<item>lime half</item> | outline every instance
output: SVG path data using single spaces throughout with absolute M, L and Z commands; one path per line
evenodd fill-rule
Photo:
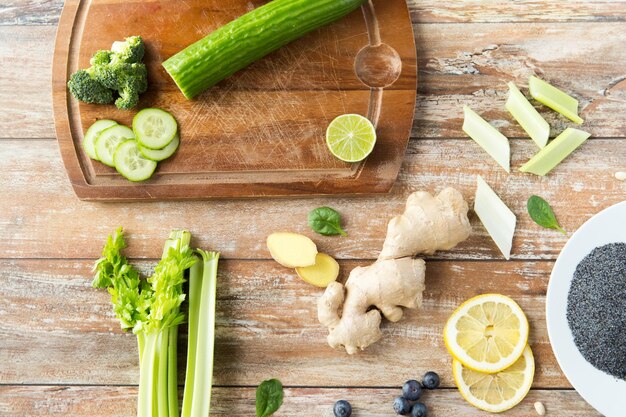
M 339 116 L 333 120 L 327 128 L 326 137 L 327 145 L 332 154 L 341 160 L 347 162 L 359 162 L 366 158 L 372 151 L 376 142 L 376 132 L 374 127 L 368 119 L 358 114 L 348 114 Z

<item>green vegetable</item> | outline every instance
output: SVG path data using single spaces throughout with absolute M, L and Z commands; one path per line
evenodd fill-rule
M 474 211 L 483 225 L 506 259 L 510 259 L 513 238 L 517 221 L 515 214 L 510 209 L 484 180 L 479 174 L 477 177 L 477 186 L 475 196 Z
M 138 112 L 133 119 L 132 128 L 141 146 L 150 149 L 156 150 L 165 148 L 174 138 L 178 130 L 177 122 L 171 114 L 159 108 L 147 108 Z
M 143 147 L 139 144 L 139 151 L 144 157 L 157 162 L 162 161 L 172 156 L 176 151 L 180 145 L 180 141 L 178 133 L 177 133 L 174 138 L 167 146 L 162 149 L 152 149 Z
M 568 128 L 556 138 L 550 142 L 547 146 L 542 149 L 525 164 L 520 169 L 521 172 L 527 172 L 542 176 L 547 174 L 570 154 L 590 137 L 589 133 L 572 128 Z
M 183 398 L 182 417 L 208 417 L 210 408 L 212 383 L 214 348 L 217 271 L 218 267 L 219 253 L 197 250 L 203 261 L 198 263 L 191 268 L 189 280 L 189 318 L 187 371 Z
M 132 130 L 125 126 L 116 124 L 101 131 L 96 138 L 94 148 L 99 161 L 111 167 L 115 167 L 114 160 L 114 155 L 119 145 L 124 141 L 134 139 L 135 136 Z
M 104 130 L 117 124 L 117 122 L 110 120 L 102 119 L 104 120 L 98 120 L 91 125 L 86 132 L 83 141 L 83 148 L 88 156 L 92 159 L 99 160 L 95 149 L 95 143 L 100 133 Z
M 341 228 L 341 218 L 339 213 L 335 210 L 329 207 L 319 207 L 308 213 L 308 223 L 312 230 L 322 235 L 328 236 L 337 235 L 347 236 L 347 233 Z
M 113 103 L 115 99 L 113 91 L 106 87 L 98 81 L 90 70 L 80 70 L 72 74 L 68 83 L 68 88 L 71 94 L 77 99 L 85 103 L 102 104 L 106 104 Z
M 528 199 L 527 204 L 528 213 L 535 223 L 545 228 L 555 229 L 566 235 L 566 232 L 559 224 L 549 203 L 539 196 L 533 195 Z
M 197 260 L 189 246 L 191 235 L 185 231 L 172 231 L 164 246 L 163 255 L 152 276 L 146 280 L 141 280 L 139 274 L 128 262 L 121 252 L 126 247 L 120 227 L 107 241 L 103 249 L 102 258 L 97 261 L 94 268 L 96 273 L 92 286 L 99 288 L 107 288 L 111 296 L 114 311 L 120 322 L 123 329 L 132 329 L 137 336 L 140 362 L 140 375 L 137 417 L 178 417 L 177 366 L 177 327 L 185 319 L 179 307 L 185 298 L 182 288 L 185 270 L 191 267 Z
M 545 147 L 549 139 L 550 127 L 546 121 L 537 111 L 521 92 L 514 83 L 509 82 L 509 95 L 505 107 L 536 144 L 541 148 Z
M 122 329 L 136 331 L 147 319 L 149 306 L 148 301 L 151 297 L 151 289 L 147 282 L 140 279 L 139 272 L 131 266 L 121 252 L 127 247 L 123 236 L 123 230 L 120 226 L 114 233 L 108 237 L 102 252 L 102 257 L 95 264 L 94 268 L 95 276 L 92 282 L 93 288 L 106 288 L 110 294 L 114 312 L 120 323 Z
M 280 381 L 276 379 L 271 379 L 262 382 L 256 390 L 256 417 L 265 417 L 269 416 L 278 410 L 282 404 L 283 398 L 283 387 Z
M 157 162 L 146 158 L 141 154 L 136 140 L 131 140 L 122 141 L 116 148 L 113 160 L 116 170 L 129 181 L 136 182 L 144 181 L 150 178 L 156 169 Z
M 500 132 L 467 106 L 464 106 L 464 123 L 462 128 L 465 133 L 477 143 L 503 168 L 510 173 L 510 145 L 507 137 Z
M 174 80 L 186 98 L 192 98 L 207 89 L 277 49 L 320 27 L 335 21 L 360 7 L 366 0 L 275 0 L 257 8 L 220 28 L 165 61 L 162 65 Z
M 547 106 L 578 124 L 582 124 L 584 120 L 578 116 L 578 100 L 546 82 L 532 75 L 529 79 L 529 88 L 531 96 L 538 101 Z
M 142 61 L 145 48 L 142 38 L 138 36 L 132 36 L 121 42 L 114 42 L 110 51 L 104 50 L 97 51 L 90 60 L 91 67 L 78 71 L 71 76 L 67 84 L 71 94 L 77 99 L 87 103 L 106 104 L 114 102 L 119 109 L 129 109 L 136 106 L 140 95 L 147 90 L 147 70 Z

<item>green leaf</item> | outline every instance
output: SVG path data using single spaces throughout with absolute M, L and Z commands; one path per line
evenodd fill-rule
M 312 230 L 322 235 L 328 236 L 337 235 L 347 236 L 347 233 L 341 228 L 341 216 L 337 211 L 329 207 L 320 207 L 311 211 L 308 215 L 308 223 Z
M 283 398 L 283 387 L 280 381 L 276 379 L 271 379 L 262 382 L 256 390 L 256 413 L 257 417 L 265 417 L 269 416 L 278 410 L 282 404 Z
M 122 328 L 126 330 L 134 328 L 139 323 L 147 319 L 149 305 L 147 301 L 151 296 L 146 282 L 140 279 L 139 274 L 122 254 L 122 250 L 126 248 L 122 228 L 118 227 L 114 234 L 109 236 L 102 252 L 102 257 L 96 263 L 94 267 L 95 277 L 91 285 L 96 288 L 106 288 L 110 294 L 114 313 L 119 320 Z
M 541 197 L 534 195 L 528 199 L 527 205 L 528 213 L 535 223 L 545 228 L 555 229 L 566 235 L 566 231 L 560 226 L 550 205 Z

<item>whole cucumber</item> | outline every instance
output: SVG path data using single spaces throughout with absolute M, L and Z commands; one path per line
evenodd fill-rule
M 174 80 L 186 98 L 190 99 L 266 55 L 318 28 L 337 20 L 360 7 L 367 0 L 274 0 L 246 14 L 216 30 L 163 62 L 163 66 Z

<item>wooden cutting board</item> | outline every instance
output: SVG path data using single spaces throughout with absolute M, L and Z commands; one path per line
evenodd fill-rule
M 416 53 L 412 28 L 405 0 L 373 0 L 340 21 L 316 31 L 260 60 L 192 100 L 185 99 L 161 65 L 164 60 L 228 22 L 267 2 L 256 0 L 66 0 L 58 28 L 53 67 L 53 103 L 57 134 L 62 156 L 69 178 L 78 197 L 85 200 L 150 200 L 364 193 L 385 193 L 392 187 L 400 168 L 412 126 L 416 94 Z M 172 113 L 180 125 L 181 145 L 175 156 L 161 163 L 150 180 L 136 184 L 129 182 L 107 166 L 89 159 L 80 146 L 84 132 L 97 119 L 112 119 L 129 127 L 136 111 L 121 111 L 110 105 L 88 105 L 74 100 L 66 89 L 66 81 L 75 70 L 89 66 L 90 56 L 98 49 L 110 49 L 111 43 L 131 35 L 142 35 L 147 47 L 145 59 L 149 74 L 149 89 L 142 97 L 137 110 L 146 107 L 160 107 Z M 325 146 L 325 129 L 332 119 L 343 113 L 356 113 L 368 116 L 377 126 L 378 141 L 373 153 L 364 162 L 351 164 L 338 161 Z

